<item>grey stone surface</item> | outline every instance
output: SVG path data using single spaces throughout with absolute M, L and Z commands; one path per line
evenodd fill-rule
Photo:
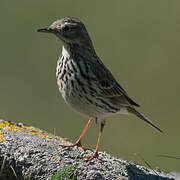
M 68 143 L 62 138 L 51 135 L 43 131 L 33 127 L 25 126 L 21 123 L 14 123 L 0 120 L 0 168 L 1 166 L 0 175 L 0 179 L 3 180 L 25 179 L 29 180 L 31 179 L 36 180 L 48 180 L 52 176 L 66 167 L 74 165 L 76 166 L 76 178 L 80 180 L 167 180 L 171 180 L 175 179 L 175 174 L 166 174 L 160 171 L 154 171 L 127 161 L 121 159 L 115 158 L 104 152 L 100 152 L 99 158 L 90 162 L 87 162 L 78 158 L 79 156 L 88 155 L 93 152 L 88 150 L 85 154 L 78 148 L 68 149 L 64 149 L 60 146 Z

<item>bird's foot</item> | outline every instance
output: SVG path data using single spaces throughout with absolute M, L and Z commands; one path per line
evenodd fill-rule
M 99 154 L 98 156 L 98 152 L 95 152 L 93 155 L 85 157 L 80 157 L 80 159 L 84 159 L 88 161 L 89 162 L 94 159 L 97 158 L 98 158 Z
M 74 148 L 75 146 L 80 147 L 85 153 L 86 150 L 90 150 L 89 149 L 83 146 L 82 147 L 81 141 L 77 141 L 75 144 L 69 145 L 61 145 L 62 148 Z

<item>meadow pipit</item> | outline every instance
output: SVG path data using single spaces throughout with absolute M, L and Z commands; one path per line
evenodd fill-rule
M 94 154 L 85 158 L 89 161 L 93 159 L 98 157 L 99 144 L 104 126 L 106 117 L 110 116 L 115 113 L 120 114 L 133 114 L 143 120 L 154 128 L 160 132 L 162 132 L 162 130 L 156 126 L 146 117 L 134 108 L 140 106 L 130 98 L 124 89 L 120 86 L 111 73 L 105 66 L 99 58 L 96 53 L 94 49 L 93 44 L 85 27 L 85 26 L 79 19 L 70 17 L 72 18 L 65 18 L 55 21 L 51 26 L 47 28 L 39 29 L 38 32 L 43 32 L 55 34 L 63 43 L 62 52 L 57 63 L 56 73 L 57 83 L 60 91 L 66 103 L 70 105 L 74 109 L 79 112 L 85 115 L 90 119 L 81 135 L 74 145 L 66 146 L 63 147 L 71 148 L 75 146 L 81 147 L 84 151 L 86 148 L 81 145 L 81 140 L 88 127 L 93 120 L 100 122 L 101 126 L 100 127 L 99 137 L 97 142 L 96 149 Z

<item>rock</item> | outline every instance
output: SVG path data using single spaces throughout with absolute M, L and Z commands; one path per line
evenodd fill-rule
M 70 144 L 65 139 L 49 134 L 46 132 L 31 126 L 26 126 L 21 123 L 15 123 L 8 121 L 0 120 L 0 168 L 1 166 L 0 175 L 0 180 L 13 180 L 17 179 L 19 180 L 24 179 L 31 180 L 46 180 L 50 179 L 53 180 L 57 179 L 62 180 L 68 179 L 81 180 L 129 180 L 127 179 L 136 180 L 171 180 L 175 179 L 175 174 L 166 174 L 160 171 L 155 171 L 121 159 L 113 157 L 105 152 L 99 152 L 99 158 L 91 161 L 92 162 L 87 162 L 84 160 L 77 158 L 80 156 L 89 155 L 93 152 L 89 150 L 85 153 L 79 148 L 67 149 L 63 149 L 60 145 Z

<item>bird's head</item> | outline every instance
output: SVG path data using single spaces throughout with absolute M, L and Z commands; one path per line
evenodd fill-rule
M 43 32 L 55 34 L 59 39 L 63 41 L 63 43 L 68 44 L 76 44 L 84 46 L 92 46 L 92 43 L 90 39 L 87 31 L 84 25 L 79 19 L 70 17 L 72 18 L 64 18 L 56 21 L 51 24 L 48 28 L 39 29 L 36 31 L 41 32 Z

